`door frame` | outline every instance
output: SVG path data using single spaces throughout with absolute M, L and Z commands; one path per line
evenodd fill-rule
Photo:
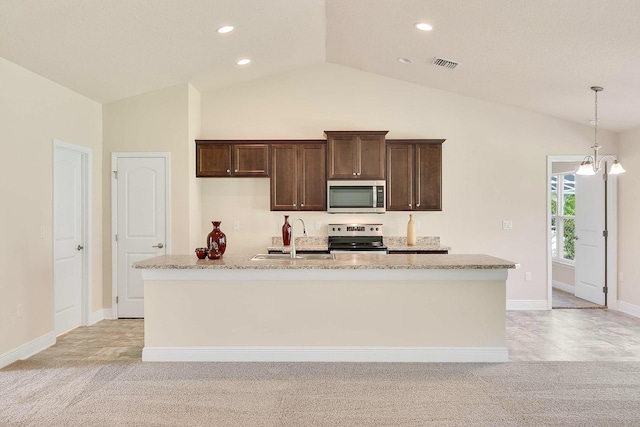
M 82 215 L 81 215 L 84 249 L 81 253 L 83 258 L 82 265 L 81 326 L 87 326 L 92 324 L 92 287 L 90 286 L 92 274 L 92 211 L 91 201 L 93 200 L 92 189 L 92 149 L 63 141 L 53 138 L 52 166 L 52 239 L 55 239 L 55 211 L 53 208 L 53 203 L 55 196 L 55 154 L 56 150 L 61 149 L 71 151 L 80 154 L 82 167 L 81 174 L 81 189 L 82 199 L 81 203 Z M 55 303 L 52 299 L 53 313 L 53 329 L 55 332 Z M 54 246 L 52 241 L 52 258 L 55 262 Z
M 618 221 L 617 208 L 617 183 L 615 176 L 609 175 L 609 180 L 614 180 L 613 188 L 609 188 L 607 202 L 607 228 L 609 233 L 607 245 L 607 285 L 608 289 L 607 298 L 607 308 L 618 310 L 618 302 L 617 289 L 618 285 L 617 274 L 617 225 Z M 547 155 L 547 162 L 546 185 L 546 218 L 547 240 L 546 248 L 547 266 L 547 309 L 552 310 L 552 270 L 553 262 L 551 252 L 551 242 L 552 238 L 551 227 L 551 189 L 549 184 L 551 181 L 553 163 L 560 162 L 580 162 L 585 159 L 583 155 L 573 155 L 555 156 Z
M 166 253 L 170 253 L 171 247 L 171 200 L 170 196 L 171 192 L 171 153 L 167 152 L 111 152 L 111 166 L 110 170 L 111 180 L 111 237 L 112 295 L 112 318 L 118 319 L 118 309 L 117 298 L 118 294 L 117 277 L 117 243 L 116 239 L 117 229 L 117 217 L 118 207 L 117 202 L 118 198 L 116 176 L 118 158 L 165 158 L 165 229 L 166 237 L 165 241 Z

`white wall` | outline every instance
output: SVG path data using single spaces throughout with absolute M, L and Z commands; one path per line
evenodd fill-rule
M 553 283 L 557 283 L 571 287 L 575 286 L 575 270 L 574 266 L 561 264 L 557 263 L 552 263 L 552 279 Z
M 619 208 L 618 215 L 619 225 L 618 252 L 619 256 L 618 271 L 623 277 L 623 281 L 619 281 L 619 288 L 618 300 L 632 305 L 631 311 L 640 317 L 640 264 L 638 260 L 638 239 L 640 235 L 640 198 L 637 191 L 640 187 L 640 128 L 620 135 L 619 159 L 627 172 L 618 176 L 618 194 Z M 619 307 L 624 310 L 624 303 Z
M 200 137 L 204 139 L 323 138 L 323 130 L 389 130 L 387 138 L 446 138 L 443 147 L 443 212 L 417 213 L 414 218 L 422 224 L 418 236 L 439 235 L 444 245 L 451 245 L 453 253 L 486 253 L 518 262 L 523 267 L 509 273 L 507 297 L 513 300 L 547 300 L 546 234 L 546 155 L 585 155 L 592 144 L 593 130 L 589 125 L 573 124 L 543 115 L 440 91 L 331 64 L 319 64 L 310 67 L 237 86 L 202 93 L 202 131 Z M 219 219 L 229 240 L 228 251 L 251 253 L 262 250 L 279 231 L 284 213 L 269 212 L 269 179 L 202 179 L 203 234 L 212 228 L 208 221 Z M 326 223 L 355 220 L 383 221 L 387 235 L 405 235 L 408 213 L 396 212 L 378 216 L 335 216 L 324 213 L 292 214 L 304 218 L 313 235 L 326 234 Z M 611 152 L 615 152 L 616 142 L 612 133 L 601 132 L 598 139 Z M 513 231 L 502 231 L 502 220 L 513 220 Z M 232 230 L 233 219 L 241 221 L 241 230 Z M 524 282 L 524 272 L 532 272 L 533 281 Z M 320 232 L 313 230 L 316 220 L 323 224 Z
M 200 245 L 202 238 L 202 232 L 201 223 L 202 219 L 201 210 L 201 181 L 196 178 L 196 170 L 195 153 L 196 149 L 194 141 L 198 138 L 201 132 L 201 102 L 200 93 L 193 86 L 189 85 L 188 90 L 188 109 L 189 133 L 187 143 L 189 152 L 187 160 L 188 164 L 189 190 L 189 248 L 195 248 L 205 245 Z
M 53 332 L 53 273 L 52 192 L 53 138 L 92 149 L 93 154 L 92 247 L 92 267 L 93 311 L 102 309 L 102 246 L 100 226 L 102 222 L 101 166 L 102 162 L 102 110 L 101 105 L 12 63 L 0 57 L 0 143 L 2 147 L 0 174 L 2 207 L 0 211 L 0 338 L 0 355 Z M 23 306 L 23 317 L 17 317 L 17 304 Z M 40 238 L 40 226 L 44 226 L 44 239 Z
M 196 225 L 191 225 L 193 212 L 197 210 L 199 196 L 191 194 L 197 189 L 192 157 L 195 151 L 193 138 L 197 134 L 199 125 L 199 93 L 188 84 L 182 84 L 121 100 L 104 105 L 104 159 L 103 163 L 104 221 L 103 225 L 104 245 L 104 264 L 110 266 L 112 237 L 111 226 L 111 152 L 171 152 L 171 253 L 192 253 L 190 238 L 193 227 L 198 233 L 200 229 L 200 214 L 195 214 Z M 104 269 L 103 303 L 105 307 L 112 307 L 111 269 Z M 196 118 L 190 118 L 191 113 L 195 114 Z

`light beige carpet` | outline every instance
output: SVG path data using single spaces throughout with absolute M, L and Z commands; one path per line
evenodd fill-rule
M 50 361 L 26 360 L 0 370 L 0 425 L 5 426 L 543 426 L 640 426 L 640 362 L 515 362 L 499 364 L 251 363 L 144 363 L 137 361 Z

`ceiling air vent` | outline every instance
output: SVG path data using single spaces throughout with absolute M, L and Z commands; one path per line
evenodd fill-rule
M 449 69 L 455 69 L 459 64 L 460 63 L 454 61 L 438 57 L 435 57 L 432 63 L 432 64 Z

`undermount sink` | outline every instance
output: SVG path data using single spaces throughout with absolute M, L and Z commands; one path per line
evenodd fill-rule
M 335 259 L 335 255 L 333 254 L 319 253 L 321 254 L 297 254 L 294 260 L 330 260 Z M 282 260 L 291 259 L 291 254 L 257 254 L 251 258 L 252 261 L 265 260 Z

